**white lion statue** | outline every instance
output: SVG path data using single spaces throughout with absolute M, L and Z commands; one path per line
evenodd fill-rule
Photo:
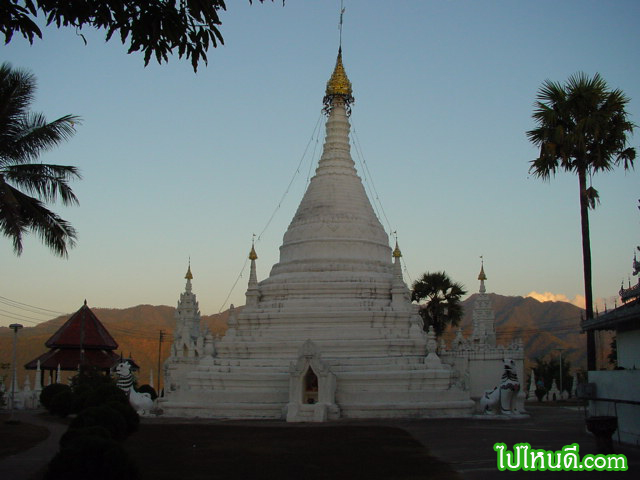
M 518 413 L 516 405 L 517 396 L 520 389 L 520 381 L 519 383 L 515 362 L 511 359 L 504 359 L 503 365 L 504 369 L 501 379 L 500 385 L 491 390 L 487 390 L 481 398 L 480 403 L 483 413 L 488 414 L 504 414 L 508 415 Z
M 131 371 L 132 364 L 127 360 L 122 360 L 116 365 L 115 370 L 118 377 L 117 384 L 118 387 L 125 392 L 133 409 L 139 414 L 143 414 L 148 413 L 152 410 L 154 403 L 149 393 L 143 393 L 136 391 L 133 386 L 134 382 L 134 377 Z

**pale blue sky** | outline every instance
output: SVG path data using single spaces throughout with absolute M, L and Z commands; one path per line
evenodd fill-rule
M 15 257 L 6 238 L 0 250 L 0 297 L 60 312 L 74 312 L 86 298 L 90 306 L 119 308 L 143 304 L 175 304 L 183 287 L 189 255 L 202 313 L 218 313 L 244 264 L 253 232 L 260 235 L 292 178 L 319 119 L 325 85 L 336 61 L 339 0 L 290 0 L 264 5 L 235 0 L 222 15 L 225 46 L 209 51 L 209 64 L 194 74 L 188 61 L 172 57 L 169 64 L 143 66 L 142 54 L 129 55 L 117 39 L 105 44 L 103 33 L 85 29 L 88 46 L 70 29 L 45 28 L 43 40 L 31 44 L 17 36 L 2 51 L 1 59 L 33 72 L 40 85 L 33 110 L 44 112 L 49 120 L 71 113 L 84 118 L 73 140 L 41 157 L 44 162 L 77 165 L 85 178 L 73 184 L 81 206 L 53 208 L 77 228 L 80 240 L 68 260 L 58 259 L 34 238 L 27 240 L 22 257 Z M 396 230 L 408 269 L 407 284 L 426 271 L 445 270 L 472 293 L 478 289 L 479 255 L 484 255 L 488 290 L 505 295 L 524 295 L 534 291 L 574 296 L 583 294 L 577 178 L 563 173 L 548 183 L 528 177 L 528 162 L 537 154 L 526 138 L 536 92 L 545 78 L 563 82 L 574 72 L 601 73 L 611 86 L 620 88 L 632 99 L 628 109 L 635 123 L 640 123 L 640 3 L 636 1 L 537 0 L 527 1 L 416 1 L 346 0 L 343 40 L 344 63 L 354 89 L 353 123 L 362 153 L 392 230 Z M 633 250 L 640 242 L 639 173 L 616 171 L 593 178 L 603 204 L 591 215 L 594 296 L 611 298 L 630 273 Z M 310 164 L 320 153 L 322 134 L 314 154 L 314 137 L 287 197 L 257 244 L 259 279 L 264 279 L 277 259 L 282 236 L 304 191 Z M 0 326 L 19 321 L 27 325 L 50 317 L 0 305 Z M 247 271 L 229 299 L 243 305 Z M 362 175 L 356 149 L 351 149 Z M 638 149 L 639 134 L 630 143 Z

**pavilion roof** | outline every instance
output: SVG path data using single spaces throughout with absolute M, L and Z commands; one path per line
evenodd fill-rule
M 81 353 L 80 349 L 52 349 L 37 358 L 24 365 L 26 369 L 33 370 L 37 369 L 37 364 L 39 360 L 41 370 L 53 370 L 57 369 L 59 364 L 61 370 L 68 371 L 78 370 L 81 360 Z M 110 350 L 94 349 L 89 349 L 84 351 L 83 364 L 92 366 L 101 369 L 110 369 L 121 359 L 119 355 Z
M 86 350 L 93 349 L 114 350 L 118 348 L 118 344 L 87 305 L 85 300 L 84 305 L 75 313 L 73 314 L 65 324 L 61 326 L 44 345 L 50 348 L 78 349 L 82 348 Z

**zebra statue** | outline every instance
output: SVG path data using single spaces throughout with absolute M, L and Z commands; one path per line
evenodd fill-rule
M 134 382 L 134 377 L 131 371 L 132 364 L 128 360 L 122 360 L 116 365 L 115 370 L 118 377 L 117 382 L 118 387 L 125 392 L 133 409 L 139 414 L 149 413 L 153 407 L 154 403 L 149 393 L 143 393 L 136 391 L 133 386 Z

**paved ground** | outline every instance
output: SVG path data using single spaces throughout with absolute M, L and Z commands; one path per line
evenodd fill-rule
M 629 466 L 628 472 L 528 472 L 524 471 L 512 472 L 501 472 L 497 470 L 497 455 L 492 446 L 497 442 L 505 443 L 510 451 L 516 443 L 529 443 L 533 449 L 561 450 L 563 446 L 578 443 L 580 456 L 597 453 L 595 439 L 591 434 L 586 431 L 584 409 L 577 407 L 568 408 L 533 405 L 527 406 L 530 417 L 525 419 L 504 421 L 491 419 L 454 419 L 403 421 L 394 423 L 410 432 L 438 458 L 448 463 L 467 480 L 494 478 L 498 480 L 503 477 L 532 479 L 540 478 L 544 475 L 561 475 L 562 479 L 586 479 L 601 478 L 605 475 L 632 475 L 636 478 L 640 478 L 640 448 L 614 444 L 615 452 L 626 455 Z
M 493 449 L 494 443 L 503 442 L 510 449 L 517 443 L 529 443 L 534 449 L 560 450 L 563 446 L 578 443 L 580 447 L 580 455 L 597 453 L 594 439 L 585 429 L 583 409 L 532 405 L 527 407 L 531 416 L 523 419 L 501 420 L 496 418 L 399 420 L 377 422 L 342 420 L 336 423 L 361 423 L 401 427 L 409 432 L 431 451 L 433 455 L 450 464 L 467 480 L 508 477 L 533 479 L 545 475 L 557 475 L 559 472 L 499 472 L 496 467 L 496 454 Z M 48 439 L 30 450 L 0 460 L 0 480 L 34 480 L 57 451 L 59 438 L 66 429 L 66 425 L 51 422 L 29 412 L 20 412 L 17 420 L 45 426 L 52 432 Z M 626 472 L 562 472 L 562 479 L 577 478 L 582 479 L 601 478 L 605 475 L 633 475 L 636 479 L 640 470 L 640 448 L 615 444 L 616 453 L 626 454 L 630 470 Z M 153 419 L 143 419 L 143 422 L 158 423 L 176 421 L 176 419 L 157 418 Z M 274 422 L 264 422 L 270 426 Z M 235 422 L 223 422 L 230 425 Z
M 58 450 L 59 439 L 69 426 L 61 423 L 51 421 L 39 415 L 40 411 L 15 411 L 14 416 L 15 420 L 25 423 L 44 426 L 49 429 L 50 433 L 48 438 L 34 447 L 30 449 L 15 455 L 0 459 L 0 480 L 31 480 L 37 478 L 39 474 L 43 471 L 48 463 Z M 11 441 L 11 439 L 1 439 L 0 441 Z

